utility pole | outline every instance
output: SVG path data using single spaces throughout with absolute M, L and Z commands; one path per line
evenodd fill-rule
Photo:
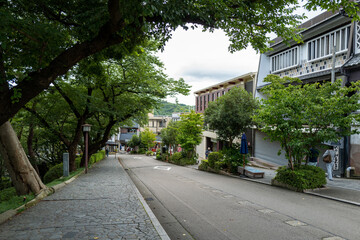
M 332 62 L 331 77 L 331 83 L 334 83 L 335 81 L 335 53 L 336 45 L 335 36 L 335 32 L 334 35 L 332 37 Z

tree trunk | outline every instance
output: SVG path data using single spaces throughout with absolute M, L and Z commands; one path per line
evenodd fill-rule
M 5 165 L 9 173 L 18 195 L 23 195 L 28 194 L 31 192 L 38 194 L 44 189 L 46 189 L 46 187 L 42 182 L 39 176 L 34 169 L 28 159 L 22 146 L 17 137 L 15 132 L 12 127 L 9 120 L 0 126 L 0 152 L 4 159 Z
M 76 154 L 77 146 L 77 142 L 75 146 L 75 144 L 70 145 L 68 149 L 69 153 L 69 168 L 70 172 L 76 171 L 77 168 L 75 158 L 76 160 Z
M 29 127 L 29 134 L 27 140 L 27 145 L 29 157 L 30 162 L 36 171 L 39 176 L 39 170 L 37 166 L 36 157 L 35 153 L 33 149 L 33 145 L 34 129 L 34 125 L 31 123 Z

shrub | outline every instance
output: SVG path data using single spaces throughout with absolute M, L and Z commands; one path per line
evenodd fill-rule
M 9 188 L 12 186 L 12 183 L 10 179 L 8 178 L 4 179 L 0 182 L 0 190 L 4 189 Z
M 16 192 L 16 191 L 14 187 L 10 187 L 10 188 L 3 189 L 0 193 L 0 202 L 5 201 L 7 201 L 11 199 L 12 197 L 17 195 Z
M 140 148 L 138 152 L 138 154 L 145 154 L 147 150 L 146 149 Z
M 153 152 L 151 151 L 146 151 L 146 156 L 152 156 L 153 154 Z
M 234 144 L 235 145 L 231 148 L 227 148 L 222 151 L 222 152 L 224 156 L 224 161 L 226 164 L 228 171 L 232 173 L 237 173 L 237 167 L 243 165 L 243 161 L 244 157 L 241 153 L 240 155 L 239 147 L 238 146 Z M 246 164 L 248 162 L 249 154 L 245 157 Z
M 181 158 L 179 164 L 179 165 L 183 166 L 188 165 L 192 165 L 196 164 L 196 159 L 194 158 L 190 159 L 186 158 Z
M 60 163 L 50 168 L 48 172 L 44 175 L 44 183 L 48 183 L 56 179 L 61 177 L 63 174 L 63 163 Z
M 200 165 L 199 165 L 198 169 L 204 171 L 208 171 L 209 165 L 208 160 L 202 160 Z
M 81 161 L 82 155 L 81 155 L 75 159 L 75 162 L 76 168 L 80 168 Z
M 215 162 L 220 161 L 222 160 L 223 156 L 223 154 L 218 152 L 211 152 L 208 157 L 208 163 L 211 168 L 214 168 L 215 166 Z
M 163 153 L 161 156 L 161 160 L 164 161 L 169 160 L 170 156 L 170 154 L 168 153 Z
M 319 188 L 326 184 L 326 180 L 325 173 L 321 168 L 313 166 L 302 165 L 293 171 L 285 166 L 278 169 L 275 178 L 279 182 L 287 184 L 296 188 L 299 190 Z
M 156 160 L 162 160 L 162 155 L 159 153 L 157 153 L 156 156 Z
M 175 164 L 180 164 L 180 159 L 184 158 L 183 157 L 181 153 L 182 152 L 177 152 L 175 153 L 171 156 L 169 160 L 171 160 L 169 161 Z

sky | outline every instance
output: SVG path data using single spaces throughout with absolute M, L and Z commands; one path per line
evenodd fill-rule
M 195 105 L 195 99 L 194 92 L 207 87 L 233 78 L 251 72 L 257 72 L 260 56 L 252 47 L 231 54 L 228 50 L 230 42 L 223 31 L 217 30 L 212 33 L 206 32 L 202 32 L 201 27 L 194 30 L 190 29 L 188 31 L 178 28 L 173 34 L 172 38 L 167 42 L 163 52 L 156 54 L 165 65 L 165 73 L 171 78 L 177 79 L 182 78 L 192 87 L 189 96 L 177 95 L 178 102 L 188 105 Z M 307 12 L 308 19 L 313 17 L 320 13 L 320 11 L 315 12 Z M 167 101 L 175 104 L 175 98 L 168 98 Z M 302 9 L 299 13 L 305 12 Z

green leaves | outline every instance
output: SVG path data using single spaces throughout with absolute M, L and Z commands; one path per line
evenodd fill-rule
M 177 140 L 180 144 L 183 149 L 188 152 L 192 152 L 194 150 L 195 146 L 201 143 L 201 136 L 203 124 L 203 120 L 202 115 L 198 114 L 193 111 L 189 112 L 191 113 L 181 115 L 181 120 L 178 124 L 179 127 L 178 130 Z
M 156 134 L 152 132 L 149 128 L 147 128 L 143 131 L 142 131 L 140 136 L 141 142 L 143 145 L 147 146 L 148 150 L 153 146 L 156 139 Z
M 300 80 L 288 78 L 281 78 L 276 75 L 268 75 L 265 80 L 271 84 L 266 86 L 261 91 L 267 98 L 261 100 L 261 106 L 256 112 L 254 119 L 261 131 L 266 133 L 271 141 L 279 141 L 283 150 L 284 150 L 291 166 L 292 166 L 294 158 L 297 164 L 299 164 L 309 149 L 327 141 L 338 141 L 341 137 L 358 132 L 354 129 L 351 129 L 352 124 L 359 119 L 358 114 L 352 114 L 360 108 L 359 97 L 359 83 L 353 83 L 348 87 L 341 87 L 341 80 L 337 80 L 333 85 L 329 82 L 306 84 L 302 84 Z
M 246 129 L 252 125 L 252 115 L 253 115 L 258 103 L 254 98 L 253 100 L 252 94 L 247 92 L 245 89 L 238 87 L 234 87 L 227 93 L 223 96 L 213 102 L 210 102 L 208 107 L 205 111 L 205 123 L 208 124 L 210 129 L 215 131 L 220 139 L 227 141 L 231 144 L 236 137 L 240 137 L 242 133 L 244 133 Z

